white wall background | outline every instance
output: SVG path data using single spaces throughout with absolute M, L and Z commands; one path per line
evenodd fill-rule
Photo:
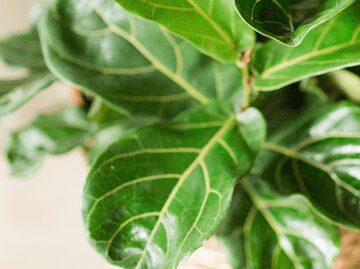
M 111 268 L 88 244 L 81 220 L 80 205 L 82 187 L 86 177 L 87 167 L 81 151 L 77 150 L 64 156 L 47 158 L 41 170 L 34 177 L 21 180 L 10 178 L 7 165 L 4 156 L 8 135 L 10 131 L 22 126 L 32 118 L 36 113 L 54 111 L 69 101 L 69 93 L 65 85 L 58 85 L 38 95 L 30 102 L 10 116 L 0 118 L 0 269 L 107 269 Z M 0 0 L 0 38 L 14 32 L 26 30 L 28 23 L 29 12 L 35 0 Z M 184 265 L 183 269 L 215 268 L 222 269 L 230 268 L 225 264 L 225 259 L 221 254 L 219 257 L 217 242 L 213 240 L 207 247 L 200 250 Z M 0 78 L 9 75 L 9 71 L 0 66 Z

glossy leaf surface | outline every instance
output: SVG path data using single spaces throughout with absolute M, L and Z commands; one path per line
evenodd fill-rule
M 19 177 L 27 176 L 36 171 L 42 162 L 46 154 L 62 154 L 71 150 L 74 148 L 83 144 L 90 131 L 90 124 L 87 119 L 85 113 L 80 109 L 72 107 L 68 107 L 62 111 L 52 114 L 44 115 L 40 115 L 35 118 L 32 123 L 12 134 L 8 151 L 8 159 L 11 166 L 12 175 Z
M 253 46 L 255 40 L 255 36 L 253 32 L 242 20 L 237 14 L 232 1 L 224 0 L 209 1 L 199 0 L 158 0 L 150 1 L 134 0 L 130 1 L 124 0 L 117 0 L 123 7 L 136 14 L 157 22 L 163 25 L 172 31 L 189 40 L 205 53 L 221 61 L 227 61 L 234 62 L 239 59 L 242 51 Z
M 300 196 L 295 195 L 289 196 L 282 196 L 270 189 L 264 181 L 256 177 L 250 177 L 241 181 L 234 194 L 230 211 L 219 233 L 221 239 L 234 269 L 304 269 L 310 268 L 325 269 L 332 268 L 334 260 L 338 253 L 339 243 L 338 234 L 334 228 L 314 213 L 308 203 Z
M 261 91 L 275 90 L 308 77 L 325 73 L 332 70 L 360 64 L 360 17 L 358 13 L 360 8 L 360 3 L 358 0 L 356 3 L 336 17 L 312 31 L 298 47 L 292 48 L 286 47 L 275 41 L 271 41 L 256 49 L 253 56 L 253 70 L 255 74 L 255 79 L 253 83 L 254 88 Z
M 164 29 L 153 23 L 126 13 L 114 0 L 101 0 L 93 1 L 57 0 L 40 23 L 40 32 L 46 59 L 52 70 L 61 79 L 99 96 L 107 102 L 124 110 L 126 114 L 165 116 L 170 117 L 186 109 L 193 104 L 207 103 L 212 99 L 223 99 L 228 98 L 241 91 L 241 72 L 233 65 L 223 65 L 200 53 L 188 43 L 174 36 Z
M 240 14 L 247 23 L 253 28 L 259 32 L 278 41 L 293 46 L 299 45 L 307 33 L 317 26 L 330 19 L 354 3 L 357 0 L 293 0 L 287 1 L 279 0 L 235 0 L 236 6 Z
M 38 93 L 48 87 L 55 81 L 55 78 L 47 69 L 42 56 L 39 39 L 35 30 L 32 30 L 27 33 L 14 35 L 0 41 L 0 60 L 3 64 L 11 67 L 26 68 L 29 74 L 24 75 L 19 78 L 15 79 L 4 78 L 0 77 L 0 117 L 14 111 L 29 100 Z
M 329 219 L 339 224 L 354 228 L 360 228 L 360 215 L 359 211 L 360 193 L 360 106 L 349 103 L 341 103 L 309 113 L 286 123 L 283 127 L 273 132 L 269 139 L 270 142 L 264 144 L 265 151 L 261 154 L 254 170 L 257 174 L 261 174 L 264 179 L 268 180 L 280 191 L 284 193 L 300 193 L 306 196 L 319 211 Z
M 89 175 L 84 193 L 84 217 L 90 237 L 96 249 L 112 263 L 125 268 L 171 268 L 176 267 L 214 233 L 224 216 L 229 205 L 234 186 L 238 178 L 244 176 L 249 170 L 265 136 L 265 123 L 257 110 L 251 108 L 235 117 L 224 110 L 222 106 L 213 104 L 206 107 L 201 107 L 182 114 L 174 122 L 139 129 L 120 139 L 98 158 Z

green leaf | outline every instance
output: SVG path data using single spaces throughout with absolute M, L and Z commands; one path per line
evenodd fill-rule
M 29 100 L 34 96 L 49 86 L 55 81 L 55 78 L 47 69 L 42 56 L 39 39 L 36 31 L 32 29 L 28 33 L 13 35 L 1 41 L 0 42 L 0 61 L 4 64 L 11 67 L 18 67 L 25 68 L 29 73 L 17 79 L 10 79 L 0 78 L 0 117 L 14 111 Z
M 203 52 L 221 61 L 231 62 L 235 62 L 240 59 L 241 53 L 245 50 L 254 46 L 255 40 L 254 32 L 249 28 L 246 25 L 236 13 L 232 1 L 224 0 L 209 1 L 199 0 L 169 0 L 167 1 L 117 0 L 123 7 L 136 14 L 157 22 L 163 25 L 172 31 L 187 39 L 197 46 Z
M 233 65 L 223 65 L 201 54 L 189 44 L 171 34 L 166 30 L 153 23 L 128 14 L 116 3 L 112 0 L 87 1 L 69 0 L 57 0 L 40 23 L 40 31 L 45 57 L 52 70 L 59 78 L 100 97 L 110 104 L 124 110 L 124 114 L 146 115 L 171 117 L 195 104 L 207 103 L 212 99 L 220 99 L 229 98 L 241 90 L 241 72 Z
M 360 214 L 359 210 L 360 196 L 360 106 L 349 103 L 341 103 L 313 112 L 309 112 L 286 123 L 286 125 L 272 132 L 268 142 L 264 144 L 264 150 L 260 156 L 253 172 L 269 181 L 280 191 L 284 193 L 300 193 L 307 197 L 317 209 L 328 219 L 341 225 L 356 229 L 360 229 Z
M 337 69 L 360 64 L 360 18 L 358 13 L 360 8 L 360 3 L 358 0 L 354 5 L 331 20 L 311 32 L 305 39 L 301 45 L 295 48 L 289 48 L 282 45 L 275 41 L 271 41 L 256 49 L 253 56 L 253 70 L 255 74 L 255 79 L 252 86 L 257 90 L 262 91 L 274 90 L 309 77 L 325 73 Z
M 332 268 L 334 260 L 338 253 L 339 245 L 339 237 L 335 229 L 312 211 L 311 206 L 299 195 L 283 196 L 270 189 L 264 181 L 259 178 L 252 176 L 241 181 L 234 194 L 230 211 L 219 233 L 221 239 L 234 269 L 301 269 L 310 268 L 325 269 Z
M 0 80 L 0 117 L 14 111 L 20 107 L 28 101 L 34 96 L 52 84 L 56 80 L 54 76 L 49 72 L 43 73 L 32 73 L 26 76 L 19 79 L 9 80 Z
M 180 115 L 172 122 L 139 129 L 121 138 L 99 157 L 91 169 L 84 192 L 84 219 L 92 242 L 96 249 L 112 263 L 127 268 L 171 268 L 176 267 L 214 233 L 229 207 L 232 193 L 237 179 L 247 174 L 265 137 L 265 124 L 259 112 L 252 107 L 236 117 L 219 105 L 212 104 L 205 107 L 196 108 Z
M 8 66 L 15 67 L 23 67 L 29 69 L 33 71 L 42 72 L 47 69 L 47 68 L 42 56 L 41 47 L 37 31 L 31 28 L 28 32 L 12 35 L 0 41 L 0 62 Z
M 12 134 L 8 150 L 8 159 L 11 166 L 12 175 L 19 177 L 27 176 L 36 171 L 42 162 L 46 154 L 62 154 L 69 151 L 78 146 L 82 145 L 89 134 L 90 130 L 90 124 L 87 119 L 85 114 L 81 109 L 73 107 L 68 107 L 62 111 L 47 115 L 40 115 L 35 118 L 32 123 Z
M 295 1 L 273 0 L 266 1 L 256 0 L 235 0 L 236 6 L 240 14 L 249 25 L 257 31 L 264 35 L 291 46 L 295 46 L 300 44 L 307 33 L 321 24 L 330 19 L 354 3 L 357 0 L 299 0 Z

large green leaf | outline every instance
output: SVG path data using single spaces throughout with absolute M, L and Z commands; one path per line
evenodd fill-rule
M 120 139 L 99 157 L 91 169 L 84 192 L 84 219 L 91 239 L 96 249 L 112 263 L 125 268 L 174 268 L 180 263 L 212 235 L 224 216 L 229 205 L 235 183 L 249 171 L 265 136 L 265 124 L 259 112 L 253 107 L 235 117 L 219 105 L 212 104 L 206 107 L 196 108 L 180 115 L 174 122 L 139 129 Z
M 254 46 L 255 36 L 253 32 L 241 19 L 237 14 L 232 1 L 226 0 L 207 1 L 201 0 L 156 0 L 150 1 L 134 0 L 130 1 L 126 0 L 117 0 L 123 7 L 136 14 L 155 21 L 163 25 L 172 31 L 189 40 L 205 53 L 210 55 L 221 61 L 229 61 L 234 62 L 240 59 L 241 52 L 248 48 Z
M 270 181 L 278 190 L 284 193 L 300 193 L 307 197 L 318 210 L 329 219 L 339 224 L 354 228 L 360 228 L 360 213 L 359 209 L 360 199 L 360 106 L 349 103 L 341 103 L 308 113 L 303 116 L 292 121 L 288 121 L 285 126 L 273 132 L 268 142 L 264 144 L 264 151 L 260 156 L 254 170 L 255 173 Z
M 221 239 L 234 269 L 307 269 L 311 268 L 322 269 L 332 268 L 334 260 L 337 255 L 339 246 L 339 239 L 336 230 L 312 211 L 308 203 L 300 196 L 295 195 L 289 196 L 282 196 L 272 190 L 259 178 L 252 176 L 241 181 L 234 194 L 230 211 L 219 233 Z
M 0 116 L 5 115 L 15 110 L 25 103 L 38 93 L 46 88 L 54 82 L 55 78 L 48 70 L 43 59 L 38 36 L 36 30 L 30 30 L 28 33 L 13 35 L 1 41 L 0 42 L 0 61 L 4 64 L 11 67 L 19 67 L 27 69 L 28 73 L 16 79 L 0 78 Z
M 253 83 L 254 88 L 261 91 L 274 90 L 308 77 L 328 72 L 332 70 L 360 64 L 360 17 L 358 13 L 360 8 L 360 3 L 358 0 L 354 5 L 331 20 L 311 32 L 305 39 L 301 45 L 295 48 L 286 47 L 275 41 L 271 41 L 255 50 L 253 57 L 253 67 L 255 75 L 255 79 Z
M 233 65 L 223 65 L 203 55 L 186 42 L 174 36 L 167 31 L 153 23 L 128 14 L 114 0 L 99 0 L 90 2 L 85 0 L 58 0 L 48 11 L 40 26 L 41 38 L 46 59 L 52 70 L 58 77 L 94 94 L 98 95 L 108 102 L 123 109 L 128 113 L 136 114 L 172 116 L 194 104 L 201 103 L 206 103 L 211 99 L 221 99 L 230 97 L 241 90 L 241 72 Z
M 265 35 L 288 45 L 294 46 L 299 45 L 307 33 L 319 25 L 330 19 L 354 3 L 357 0 L 292 0 L 288 1 L 282 0 L 235 0 L 236 6 L 240 14 L 249 25 L 257 31 Z
M 90 135 L 91 129 L 91 125 L 88 121 L 85 114 L 81 109 L 73 107 L 68 107 L 62 111 L 52 114 L 38 116 L 27 126 L 17 131 L 11 135 L 8 151 L 8 159 L 11 166 L 11 171 L 14 176 L 20 177 L 27 176 L 36 171 L 42 162 L 46 154 L 62 154 L 84 143 L 86 138 Z

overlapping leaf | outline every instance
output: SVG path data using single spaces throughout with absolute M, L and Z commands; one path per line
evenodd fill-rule
M 313 212 L 306 201 L 302 197 L 294 195 L 290 196 L 282 196 L 270 189 L 262 179 L 252 176 L 241 181 L 234 194 L 230 211 L 219 233 L 221 239 L 234 269 L 297 269 L 308 268 L 327 269 L 332 267 L 334 260 L 338 253 L 339 243 L 338 235 L 335 229 Z
M 25 103 L 38 93 L 46 88 L 54 82 L 55 78 L 48 70 L 42 57 L 39 39 L 35 29 L 28 32 L 29 33 L 14 35 L 9 37 L 4 40 L 0 41 L 0 61 L 4 64 L 11 67 L 17 67 L 26 68 L 29 73 L 17 79 L 6 79 L 0 78 L 0 116 L 5 115 L 15 110 Z
M 27 176 L 35 171 L 42 162 L 46 154 L 61 154 L 71 150 L 76 147 L 82 145 L 91 132 L 91 125 L 88 121 L 85 114 L 80 108 L 68 107 L 62 111 L 53 114 L 45 115 L 40 115 L 35 118 L 32 123 L 12 134 L 8 151 L 8 159 L 11 166 L 12 175 L 20 177 Z
M 234 62 L 240 58 L 241 52 L 248 48 L 250 48 L 254 45 L 255 37 L 253 32 L 241 19 L 237 14 L 232 1 L 224 0 L 209 1 L 199 0 L 153 0 L 149 1 L 135 0 L 130 1 L 124 0 L 117 0 L 123 7 L 136 14 L 155 21 L 163 25 L 172 31 L 189 40 L 205 53 L 221 61 Z
M 285 127 L 279 129 L 273 133 L 268 143 L 264 144 L 265 151 L 260 155 L 254 170 L 265 179 L 270 181 L 278 190 L 284 193 L 300 193 L 306 196 L 321 213 L 334 222 L 353 228 L 360 228 L 360 214 L 359 210 L 360 196 L 360 106 L 349 103 L 340 103 L 315 112 L 308 113 L 287 123 Z
M 153 23 L 128 14 L 113 0 L 82 1 L 68 0 L 57 0 L 40 23 L 41 38 L 47 62 L 58 77 L 94 94 L 100 96 L 109 103 L 124 109 L 127 113 L 165 116 L 170 117 L 194 104 L 206 103 L 211 99 L 218 99 L 228 98 L 241 89 L 241 75 L 238 69 L 233 65 L 223 65 L 201 54 L 189 44 L 172 35 L 166 30 Z
M 267 0 L 235 0 L 236 6 L 240 14 L 249 25 L 260 33 L 275 39 L 281 42 L 292 46 L 299 45 L 307 33 L 322 23 L 328 20 L 348 7 L 357 0 L 297 0 L 289 1 Z
M 238 178 L 243 176 L 248 172 L 265 136 L 265 126 L 262 118 L 257 110 L 251 108 L 235 117 L 228 113 L 222 106 L 213 104 L 207 107 L 196 108 L 179 116 L 174 122 L 136 130 L 122 138 L 97 159 L 90 172 L 84 192 L 84 218 L 93 244 L 110 262 L 125 268 L 174 268 L 212 235 L 222 219 L 229 205 L 234 186 Z
M 360 8 L 360 3 L 358 0 L 356 3 L 336 17 L 314 30 L 308 35 L 300 46 L 293 48 L 286 47 L 275 41 L 271 41 L 255 50 L 253 58 L 253 67 L 255 75 L 255 79 L 253 83 L 254 88 L 261 91 L 274 90 L 290 84 L 308 77 L 328 72 L 332 70 L 360 64 L 360 18 L 358 12 Z

